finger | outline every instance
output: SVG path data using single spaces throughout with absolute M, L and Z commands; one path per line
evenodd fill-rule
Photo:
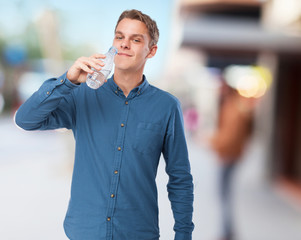
M 88 66 L 83 63 L 80 63 L 79 65 L 80 69 L 88 73 L 92 74 L 95 72 L 93 70 L 88 67 Z
M 90 57 L 92 58 L 102 58 L 102 59 L 106 57 L 104 54 L 95 54 Z
M 93 61 L 94 63 L 100 65 L 102 68 L 105 64 L 103 59 L 90 58 L 89 60 Z
M 92 59 L 88 58 L 88 59 L 81 60 L 83 61 L 79 64 L 86 64 L 84 65 L 91 67 L 89 68 L 93 68 L 99 71 L 100 70 L 101 70 L 104 65 L 104 63 L 100 60 Z
M 102 69 L 98 67 L 101 66 L 102 68 L 105 65 L 103 61 L 101 59 L 92 57 L 82 57 L 78 59 L 78 62 L 82 62 L 91 67 L 95 67 L 94 68 L 99 70 Z M 99 65 L 100 66 L 96 66 L 95 64 Z

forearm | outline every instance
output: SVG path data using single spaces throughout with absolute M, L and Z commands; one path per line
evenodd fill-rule
M 169 199 L 170 200 L 174 218 L 175 220 L 174 230 L 176 234 L 175 236 L 175 240 L 187 240 L 191 239 L 192 232 L 194 228 L 194 225 L 192 221 L 193 205 L 194 196 L 193 195 L 193 181 L 192 176 L 190 172 L 190 166 L 185 138 L 183 134 L 177 136 L 171 135 L 167 138 L 167 143 L 165 151 L 166 167 L 166 171 L 169 176 L 169 181 L 167 187 Z
M 175 240 L 187 240 L 191 239 L 192 232 L 194 228 L 194 225 L 192 221 L 193 205 L 194 196 L 193 193 L 193 181 L 192 176 L 190 173 L 190 169 L 189 165 L 185 164 L 186 165 L 179 166 L 179 168 L 175 168 L 172 170 L 167 170 L 169 175 L 169 181 L 167 186 L 169 198 L 171 205 L 175 222 L 174 228 L 175 234 Z M 186 161 L 188 162 L 188 158 Z
M 66 79 L 66 74 L 64 74 L 58 78 L 53 78 L 48 80 L 43 83 L 39 90 L 34 93 L 18 110 L 15 117 L 16 124 L 22 128 L 26 130 L 47 129 L 53 129 L 61 127 L 69 127 L 66 125 L 70 125 L 70 112 L 71 106 L 67 106 L 71 103 L 66 100 L 66 96 L 70 95 L 73 89 L 77 87 L 77 85 L 73 84 Z

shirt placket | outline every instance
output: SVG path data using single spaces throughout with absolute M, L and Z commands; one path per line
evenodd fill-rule
M 114 168 L 112 173 L 110 191 L 108 198 L 109 196 L 109 201 L 107 213 L 107 240 L 112 240 L 113 238 L 113 229 L 114 213 L 116 204 L 117 196 L 117 192 L 119 184 L 120 179 L 119 177 L 120 173 L 120 169 L 122 158 L 124 151 L 125 132 L 126 128 L 129 110 L 130 100 L 124 99 L 124 101 L 123 105 L 121 109 L 121 115 L 120 122 L 118 128 L 119 128 L 117 138 L 117 140 L 115 148 L 116 154 L 115 152 L 114 163 Z

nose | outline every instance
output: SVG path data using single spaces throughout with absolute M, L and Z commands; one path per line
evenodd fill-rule
M 125 39 L 123 39 L 123 41 L 121 43 L 121 48 L 125 49 L 129 49 L 129 41 Z

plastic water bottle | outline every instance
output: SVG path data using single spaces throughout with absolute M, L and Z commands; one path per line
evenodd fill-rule
M 90 88 L 95 89 L 96 89 L 102 86 L 112 70 L 113 67 L 114 57 L 118 52 L 117 48 L 113 46 L 112 46 L 106 54 L 105 53 L 106 58 L 101 60 L 103 61 L 105 65 L 104 66 L 100 71 L 96 71 L 93 67 L 92 70 L 95 72 L 92 74 L 88 74 L 87 77 L 86 83 Z

